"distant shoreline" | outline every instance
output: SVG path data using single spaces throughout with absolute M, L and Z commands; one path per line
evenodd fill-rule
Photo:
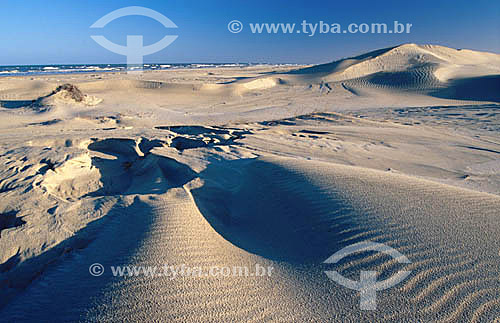
M 114 72 L 127 72 L 127 64 L 51 64 L 49 65 L 20 65 L 0 66 L 0 77 L 9 76 L 53 75 L 64 74 L 78 74 L 91 73 Z M 228 68 L 256 66 L 262 65 L 271 66 L 303 66 L 298 64 L 290 64 L 246 63 L 169 63 L 171 64 L 164 63 L 152 64 L 144 64 L 143 69 L 145 71 L 153 71 L 179 69 L 193 69 L 216 68 Z

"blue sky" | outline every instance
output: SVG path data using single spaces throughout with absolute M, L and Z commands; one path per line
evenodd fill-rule
M 180 35 L 174 43 L 162 51 L 145 57 L 145 62 L 222 62 L 323 63 L 377 49 L 407 42 L 439 44 L 457 48 L 469 48 L 500 53 L 500 1 L 480 0 L 463 0 L 447 1 L 441 0 L 408 2 L 404 1 L 297 1 L 289 0 L 179 1 L 160 0 L 140 1 L 116 0 L 101 1 L 33 0 L 28 1 L 2 0 L 0 4 L 0 65 L 36 64 L 105 63 L 124 63 L 126 58 L 103 49 L 89 37 L 94 34 L 102 34 L 113 42 L 125 45 L 127 35 L 144 35 L 144 44 L 152 44 L 169 34 Z M 394 20 L 414 24 L 410 34 L 318 34 L 312 37 L 302 34 L 251 34 L 247 23 L 301 23 L 304 19 L 312 23 L 322 21 L 341 24 L 378 22 L 392 24 Z M 165 15 L 178 25 L 179 29 L 166 29 L 159 23 L 147 17 L 131 16 L 115 20 L 99 31 L 88 28 L 98 19 L 113 10 L 132 5 L 148 7 Z M 231 34 L 226 25 L 234 18 L 244 23 L 244 30 L 238 34 Z

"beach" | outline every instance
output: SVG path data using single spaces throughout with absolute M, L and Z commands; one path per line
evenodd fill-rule
M 46 73 L 0 76 L 0 321 L 58 320 L 63 321 L 249 321 L 325 321 L 490 322 L 500 319 L 500 54 L 430 45 L 403 44 L 320 65 L 295 66 L 266 64 L 181 67 L 130 73 L 112 70 L 77 73 Z M 114 275 L 111 266 L 166 266 L 272 268 L 270 275 L 223 276 Z M 358 282 L 361 271 L 377 271 L 379 279 L 387 279 L 400 270 L 409 271 L 407 278 L 392 287 L 377 292 L 376 311 L 360 311 L 360 292 L 338 284 L 324 272 L 333 270 Z M 409 260 L 405 264 L 381 252 L 357 253 L 334 263 L 324 263 L 332 255 L 346 247 L 367 241 L 383 244 L 398 251 Z M 88 266 L 101 264 L 104 272 L 94 276 Z

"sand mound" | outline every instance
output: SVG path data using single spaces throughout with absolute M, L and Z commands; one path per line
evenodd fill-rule
M 33 100 L 20 100 L 0 101 L 0 107 L 11 109 L 26 109 L 38 112 L 49 111 L 51 106 L 56 106 L 60 104 L 73 105 L 94 106 L 102 102 L 103 100 L 96 97 L 87 95 L 82 93 L 79 88 L 71 84 L 67 83 L 59 86 L 50 93 L 39 97 Z
M 404 44 L 399 46 L 375 51 L 355 57 L 292 72 L 291 74 L 323 74 L 324 78 L 329 81 L 341 81 L 351 79 L 364 77 L 368 75 L 380 72 L 401 72 L 416 68 L 433 67 L 433 76 L 443 81 L 457 77 L 500 73 L 500 55 L 491 53 L 468 50 L 458 50 L 441 46 L 431 45 Z
M 405 44 L 400 46 L 379 50 L 355 57 L 291 72 L 292 80 L 304 82 L 318 81 L 330 83 L 342 82 L 344 86 L 357 93 L 372 90 L 410 91 L 450 99 L 489 101 L 498 102 L 498 97 L 491 93 L 500 88 L 498 77 L 500 73 L 500 55 L 491 53 L 468 50 L 460 50 L 434 45 Z
M 102 102 L 102 99 L 87 95 L 82 93 L 79 88 L 71 84 L 67 83 L 57 87 L 52 93 L 46 96 L 39 99 L 43 104 L 50 104 L 54 101 L 58 103 L 71 104 L 80 104 L 88 106 L 94 106 Z

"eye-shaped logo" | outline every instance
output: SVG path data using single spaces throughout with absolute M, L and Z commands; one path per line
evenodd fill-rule
M 400 271 L 392 277 L 382 281 L 377 281 L 377 271 L 360 271 L 360 281 L 354 281 L 341 275 L 336 271 L 325 271 L 328 277 L 343 286 L 351 289 L 360 291 L 360 306 L 361 310 L 376 310 L 376 292 L 390 288 L 404 280 L 412 271 Z M 335 253 L 323 262 L 331 264 L 335 263 L 347 256 L 357 252 L 370 251 L 377 251 L 389 255 L 400 263 L 411 263 L 408 258 L 396 250 L 384 244 L 366 241 L 348 246 Z
M 167 35 L 157 42 L 147 46 L 143 46 L 143 35 L 127 35 L 127 46 L 118 45 L 110 41 L 102 35 L 92 35 L 91 38 L 103 47 L 112 52 L 123 55 L 127 57 L 127 65 L 128 69 L 133 66 L 142 70 L 143 62 L 143 57 L 157 52 L 163 49 L 175 41 L 178 36 L 176 35 Z M 131 6 L 129 7 L 121 8 L 107 14 L 95 22 L 90 28 L 102 28 L 116 19 L 127 16 L 135 15 L 148 17 L 160 22 L 165 28 L 177 28 L 177 26 L 168 18 L 158 12 L 148 8 L 136 6 Z

